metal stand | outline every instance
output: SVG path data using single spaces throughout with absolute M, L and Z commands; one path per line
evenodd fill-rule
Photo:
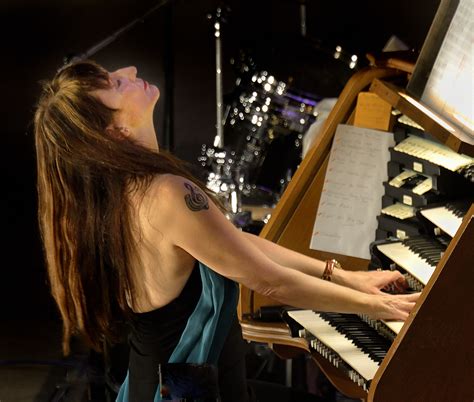
M 140 17 L 135 19 L 121 28 L 116 31 L 111 35 L 106 38 L 100 42 L 94 45 L 84 52 L 78 55 L 67 56 L 63 59 L 65 64 L 72 62 L 75 62 L 87 59 L 89 58 L 113 42 L 118 38 L 127 32 L 132 28 L 138 23 L 144 23 L 145 19 L 172 0 L 161 0 L 153 7 Z
M 214 147 L 223 148 L 224 146 L 223 119 L 223 95 L 222 72 L 222 54 L 221 31 L 222 23 L 226 22 L 226 16 L 230 9 L 226 6 L 218 6 L 214 15 L 208 14 L 208 19 L 212 20 L 214 29 L 216 64 L 216 135 L 213 143 Z
M 302 37 L 305 37 L 306 35 L 307 30 L 306 23 L 306 0 L 300 0 L 300 33 Z

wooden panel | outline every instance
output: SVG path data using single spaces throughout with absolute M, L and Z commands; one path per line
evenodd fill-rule
M 305 339 L 292 337 L 288 326 L 282 322 L 271 323 L 263 322 L 257 322 L 243 318 L 240 323 L 245 340 L 253 341 L 263 343 L 278 344 L 296 347 L 307 350 L 309 353 L 309 347 L 308 343 Z
M 413 73 L 417 59 L 417 54 L 411 50 L 404 51 L 370 52 L 366 54 L 366 56 L 372 66 L 381 67 L 388 67 L 398 69 L 406 72 L 411 75 Z
M 400 333 L 395 340 L 376 374 L 369 391 L 369 401 L 384 402 L 453 401 L 474 401 L 474 346 L 473 342 L 474 324 L 474 310 L 473 306 L 474 284 L 474 203 L 465 218 L 461 227 L 447 249 Z

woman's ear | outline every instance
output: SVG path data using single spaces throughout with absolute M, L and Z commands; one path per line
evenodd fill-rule
M 110 125 L 106 127 L 106 133 L 110 136 L 119 139 L 123 139 L 128 138 L 131 134 L 131 132 L 129 128 L 124 126 L 120 126 Z

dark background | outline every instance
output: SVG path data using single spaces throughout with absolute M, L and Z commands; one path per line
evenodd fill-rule
M 110 0 L 76 0 L 64 1 L 2 0 L 0 4 L 1 86 L 2 188 L 3 234 L 0 285 L 1 319 L 16 317 L 55 318 L 57 314 L 48 292 L 36 218 L 35 159 L 31 121 L 41 79 L 52 77 L 66 55 L 84 51 L 155 6 L 156 1 Z M 165 98 L 173 93 L 172 110 L 174 153 L 185 160 L 195 162 L 202 143 L 211 144 L 215 133 L 215 59 L 213 30 L 206 14 L 214 11 L 218 3 L 210 0 L 192 1 L 174 1 L 173 6 L 158 11 L 98 53 L 93 58 L 110 70 L 135 64 L 141 77 L 159 85 L 162 99 L 155 112 L 155 123 L 160 143 L 164 141 Z M 322 96 L 337 96 L 330 83 L 348 72 L 347 64 L 328 59 L 325 53 L 317 50 L 299 37 L 299 3 L 295 0 L 230 0 L 226 3 L 231 9 L 229 19 L 222 29 L 224 92 L 232 91 L 237 76 L 230 62 L 231 58 L 238 58 L 240 48 L 252 53 L 258 66 L 272 73 L 280 80 L 292 80 L 295 86 Z M 339 44 L 348 55 L 356 54 L 363 63 L 367 51 L 380 51 L 391 35 L 395 35 L 415 50 L 420 50 L 438 6 L 439 0 L 401 0 L 397 2 L 369 1 L 329 1 L 307 0 L 307 35 L 321 41 L 323 49 L 332 49 Z M 172 74 L 165 77 L 166 66 L 170 67 Z

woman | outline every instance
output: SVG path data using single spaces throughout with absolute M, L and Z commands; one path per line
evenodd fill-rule
M 317 310 L 367 314 L 380 319 L 405 319 L 419 295 L 388 295 L 380 290 L 390 285 L 402 288 L 406 285 L 402 275 L 397 272 L 353 272 L 336 269 L 333 263 L 312 259 L 235 228 L 225 217 L 212 194 L 188 173 L 182 162 L 159 150 L 153 123 L 153 109 L 159 97 L 159 89 L 136 76 L 136 68 L 128 67 L 110 73 L 93 62 L 86 61 L 69 65 L 60 70 L 51 82 L 46 83 L 35 114 L 35 132 L 38 174 L 39 214 L 51 288 L 64 322 L 64 351 L 68 353 L 71 334 L 80 333 L 93 348 L 100 350 L 104 340 L 111 342 L 120 338 L 121 323 L 126 322 L 131 325 L 129 373 L 119 395 L 119 400 L 150 401 L 159 396 L 157 367 L 163 363 L 209 363 L 218 365 L 220 394 L 223 401 L 247 401 L 241 332 L 235 315 L 237 282 L 287 305 Z

